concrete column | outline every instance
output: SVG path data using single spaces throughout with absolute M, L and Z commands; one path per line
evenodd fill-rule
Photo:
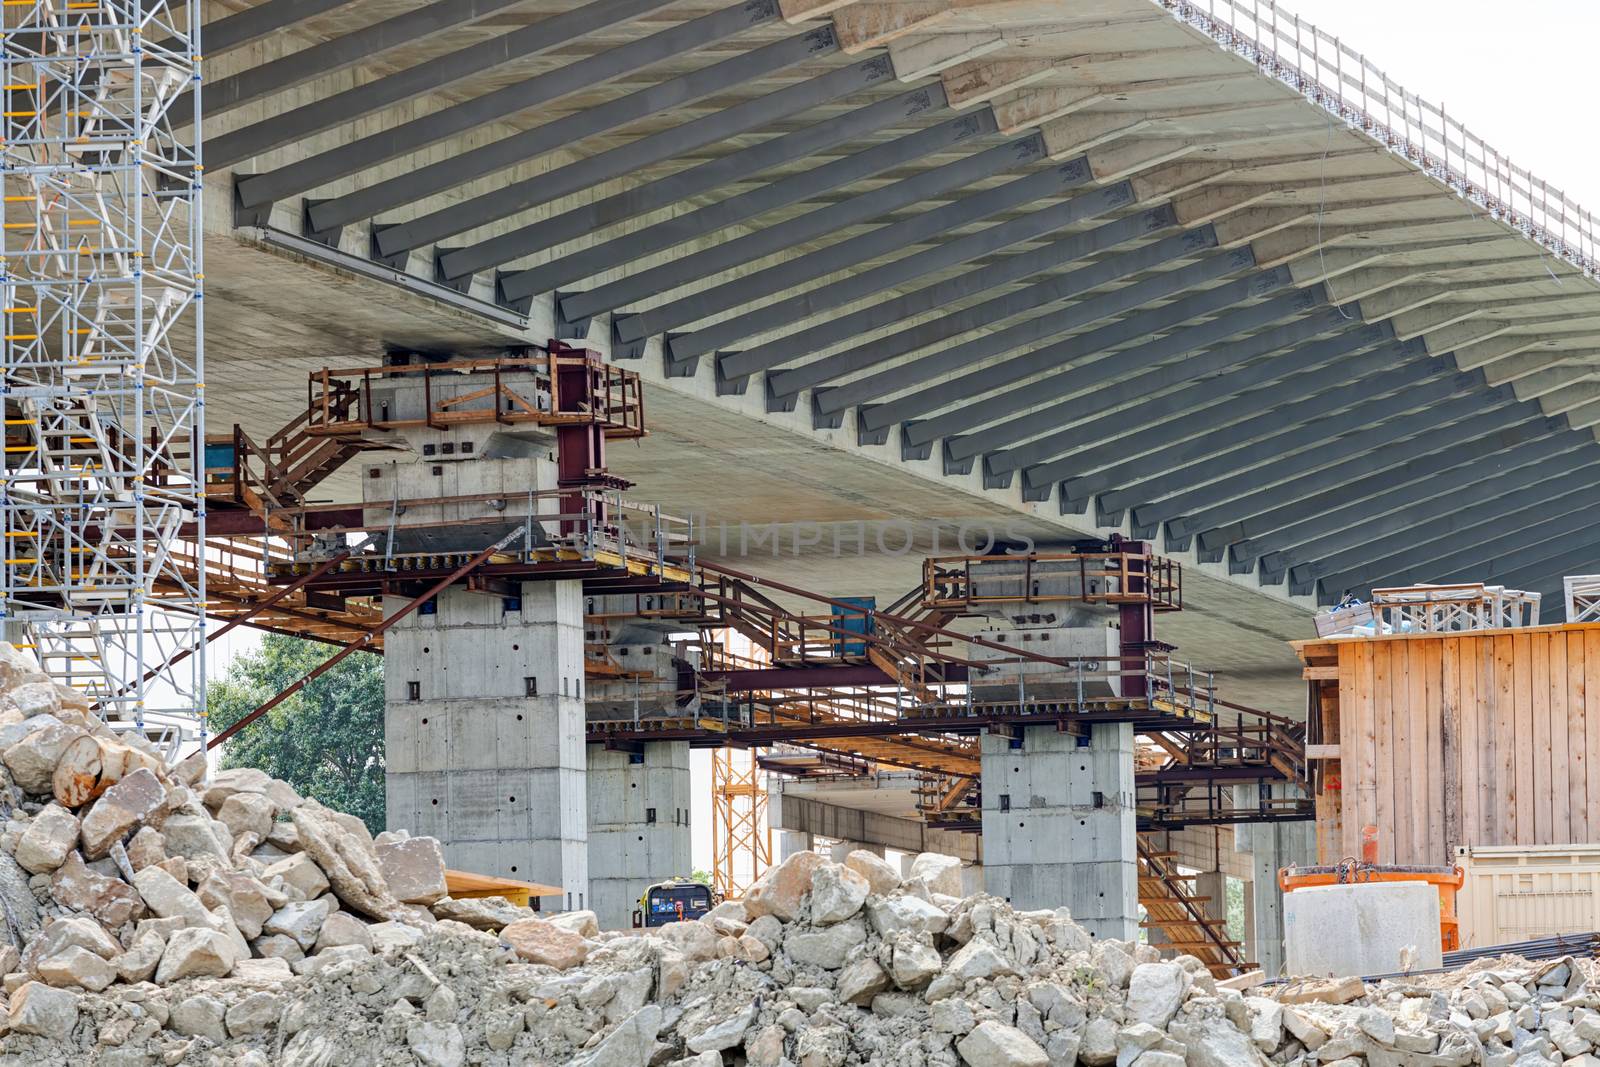
M 1019 747 L 1007 736 L 986 733 L 982 738 L 983 809 L 982 814 L 984 877 L 988 892 L 1005 897 L 1021 910 L 1066 906 L 1092 936 L 1134 941 L 1138 928 L 1135 790 L 1133 764 L 1133 732 L 1130 724 L 1094 724 L 1085 738 L 1057 731 L 1053 726 L 1026 727 Z
M 780 863 L 798 852 L 812 850 L 814 842 L 812 834 L 803 831 L 789 830 L 778 830 L 778 849 Z
M 1284 934 L 1281 891 L 1278 885 L 1278 870 L 1292 864 L 1308 865 L 1315 862 L 1315 836 L 1309 823 L 1277 822 L 1236 825 L 1235 830 L 1235 850 L 1251 855 L 1252 879 L 1247 892 L 1247 953 L 1269 977 L 1278 976 L 1284 964 Z M 1289 785 L 1273 785 L 1274 796 L 1285 797 L 1292 795 Z M 1238 803 L 1253 805 L 1255 797 L 1239 797 Z M 1239 790 L 1256 791 L 1260 786 L 1235 786 Z
M 432 611 L 413 613 L 387 633 L 385 653 L 386 731 L 386 811 L 389 824 L 439 838 L 450 867 L 562 887 L 562 895 L 540 898 L 543 910 L 588 908 L 583 601 L 579 581 L 522 583 L 520 599 L 450 588 L 437 597 Z M 392 613 L 401 603 L 391 599 L 385 609 Z
M 676 877 L 687 878 L 692 874 L 690 823 L 691 792 L 688 742 L 654 742 L 645 744 L 642 753 L 617 752 L 591 745 L 587 756 L 588 866 L 590 889 L 589 907 L 596 913 L 602 929 L 630 929 L 631 917 L 640 897 L 650 885 Z

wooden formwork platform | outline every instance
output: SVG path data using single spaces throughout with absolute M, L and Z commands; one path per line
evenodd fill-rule
M 1458 846 L 1573 844 L 1600 838 L 1600 623 L 1296 642 L 1310 691 L 1308 754 L 1316 800 L 1320 860 L 1328 864 L 1360 855 L 1360 833 L 1367 824 L 1379 828 L 1379 863 L 1449 864 Z

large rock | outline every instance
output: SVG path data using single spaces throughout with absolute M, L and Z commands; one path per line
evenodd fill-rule
M 1130 979 L 1125 1009 L 1130 1020 L 1146 1023 L 1158 1029 L 1165 1029 L 1182 1004 L 1191 981 L 1189 974 L 1182 966 L 1174 962 L 1143 963 L 1135 967 Z
M 324 897 L 314 901 L 291 902 L 272 914 L 262 925 L 263 933 L 269 935 L 282 935 L 291 938 L 305 951 L 310 951 L 315 945 L 323 924 L 332 911 L 332 903 Z
M 1186 1064 L 1190 1067 L 1266 1067 L 1268 1062 L 1248 1036 L 1228 1025 L 1197 1025 L 1188 1028 L 1184 1042 L 1186 1049 Z
M 906 931 L 921 935 L 933 936 L 943 933 L 949 925 L 949 915 L 939 907 L 913 894 L 892 897 L 871 899 L 868 904 L 868 915 L 874 928 L 882 936 L 886 937 L 897 932 Z
M 446 869 L 441 846 L 437 839 L 430 837 L 413 837 L 400 840 L 379 841 L 374 846 L 381 871 L 391 893 L 400 902 L 429 905 L 447 896 Z
M 590 1052 L 574 1060 L 571 1067 L 646 1067 L 651 1062 L 663 1018 L 662 1008 L 654 1004 L 646 1004 L 627 1017 Z M 721 1058 L 719 1054 L 716 1061 L 721 1065 Z
M 253 939 L 260 935 L 263 923 L 280 907 L 288 903 L 284 895 L 272 890 L 252 876 L 237 871 L 213 870 L 198 886 L 197 895 L 203 905 L 213 910 L 226 907 L 240 933 L 247 939 Z
M 264 840 L 270 832 L 276 815 L 276 808 L 271 799 L 262 794 L 241 792 L 228 797 L 218 810 L 217 821 L 222 822 L 237 839 L 247 833 L 255 833 L 259 840 Z
M 711 1051 L 720 1051 L 736 1047 L 743 1042 L 745 1034 L 754 1022 L 757 1014 L 757 1006 L 753 1001 L 737 1013 L 711 1019 L 709 1025 L 703 1025 L 691 1033 L 686 1043 L 691 1052 L 700 1053 Z
M 981 1023 L 955 1044 L 964 1062 L 974 1067 L 1050 1067 L 1049 1060 L 1044 1050 L 1020 1030 L 991 1019 Z
M 916 988 L 942 971 L 943 962 L 936 948 L 926 942 L 907 935 L 901 935 L 892 943 L 890 973 L 896 985 L 904 989 Z
M 841 972 L 837 980 L 836 991 L 841 1001 L 863 1007 L 870 1005 L 873 997 L 887 989 L 889 985 L 889 977 L 877 961 L 869 957 L 864 957 L 853 962 Z
M 186 998 L 171 1007 L 168 1028 L 181 1035 L 205 1038 L 214 1044 L 222 1044 L 227 1041 L 228 1033 L 225 1023 L 226 1008 L 222 1002 L 214 997 L 201 994 Z
M 303 900 L 312 900 L 328 890 L 330 884 L 321 869 L 310 856 L 304 853 L 295 853 L 266 867 L 262 876 L 269 881 L 281 878 L 286 892 L 296 895 Z
M 52 802 L 45 806 L 34 818 L 17 843 L 14 859 L 28 872 L 36 874 L 53 871 L 61 865 L 77 845 L 79 834 L 79 821 L 71 812 Z
M 95 921 L 86 917 L 77 916 L 53 920 L 27 946 L 20 956 L 20 968 L 36 974 L 39 962 L 72 947 L 84 948 L 107 960 L 112 959 L 121 952 L 121 946 Z
M 51 788 L 56 801 L 70 808 L 78 807 L 103 794 L 114 784 L 142 769 L 154 772 L 161 768 L 161 762 L 153 753 L 111 737 L 83 735 L 73 739 L 62 749 L 52 773 Z
M 214 859 L 225 865 L 231 865 L 231 859 L 227 845 L 220 837 L 212 820 L 206 816 L 190 812 L 177 812 L 165 818 L 160 827 L 165 839 L 165 849 L 169 856 L 182 858 L 187 861 L 199 861 L 207 858 Z
M 340 911 L 329 915 L 320 928 L 314 950 L 319 953 L 329 949 L 352 945 L 356 945 L 371 951 L 375 948 L 374 941 L 367 924 L 352 914 Z
M 219 931 L 203 928 L 185 928 L 174 933 L 168 942 L 155 975 L 156 983 L 162 985 L 184 978 L 197 976 L 226 977 L 232 970 L 239 957 L 238 950 L 231 939 Z
M 48 681 L 35 681 L 23 684 L 9 690 L 5 695 L 5 699 L 22 720 L 39 715 L 56 715 L 62 708 L 60 689 Z
M 406 917 L 404 906 L 391 894 L 373 852 L 369 837 L 365 841 L 353 834 L 327 809 L 314 801 L 305 801 L 291 813 L 302 849 L 314 859 L 327 877 L 334 892 L 345 905 L 374 919 L 400 921 Z
M 44 795 L 53 793 L 52 780 L 55 768 L 65 748 L 77 738 L 87 736 L 86 731 L 77 726 L 58 722 L 32 732 L 6 749 L 2 758 L 16 785 L 28 794 Z
M 80 995 L 63 989 L 57 989 L 40 982 L 27 982 L 11 995 L 8 1016 L 8 1028 L 15 1033 L 35 1035 L 62 1042 L 69 1040 L 78 1020 Z
M 145 912 L 144 902 L 136 890 L 121 880 L 104 876 L 89 868 L 75 850 L 55 872 L 51 880 L 51 895 L 56 902 L 69 909 L 86 912 L 113 930 L 142 917 Z
M 768 869 L 752 886 L 744 898 L 747 913 L 752 919 L 769 914 L 785 922 L 791 921 L 798 916 L 801 899 L 811 890 L 813 874 L 816 868 L 827 861 L 818 853 L 811 851 L 800 851 L 792 855 L 777 866 Z
M 166 788 L 148 768 L 140 768 L 114 784 L 102 794 L 82 820 L 81 833 L 84 852 L 88 859 L 98 859 L 108 854 L 112 845 L 158 810 L 166 801 Z
M 281 996 L 265 991 L 259 991 L 251 994 L 227 1008 L 225 1015 L 225 1023 L 228 1033 L 235 1038 L 264 1032 L 276 1025 L 283 1011 L 283 1000 Z
M 0 641 L 0 690 L 9 690 L 43 677 L 37 658 L 30 650 L 19 648 L 10 642 Z
M 870 885 L 865 877 L 843 865 L 829 862 L 817 865 L 812 874 L 811 886 L 812 904 L 812 922 L 817 925 L 829 925 L 850 918 L 859 912 L 870 890 Z
M 77 987 L 93 992 L 99 992 L 110 986 L 117 977 L 117 970 L 112 964 L 94 952 L 78 946 L 71 946 L 39 961 L 36 971 L 39 977 L 51 986 L 67 988 Z
M 866 929 L 861 919 L 855 918 L 832 926 L 819 929 L 802 929 L 788 933 L 783 942 L 784 950 L 793 961 L 799 964 L 833 970 L 843 967 L 852 949 L 866 940 Z
M 165 937 L 152 930 L 136 936 L 131 947 L 112 961 L 122 981 L 132 984 L 151 980 L 165 951 Z
M 935 853 L 923 852 L 912 861 L 909 877 L 914 880 L 921 879 L 931 892 L 957 897 L 962 896 L 961 860 L 956 857 Z
M 985 940 L 974 939 L 957 951 L 946 963 L 944 973 L 962 983 L 994 976 L 1016 974 L 1015 968 L 992 943 Z
M 565 970 L 581 964 L 588 955 L 588 943 L 580 936 L 540 918 L 526 918 L 509 924 L 500 931 L 500 938 L 523 960 Z
M 433 916 L 440 920 L 452 920 L 462 922 L 477 929 L 495 931 L 511 923 L 535 916 L 532 909 L 515 905 L 502 897 L 480 898 L 445 898 L 434 903 L 430 909 Z
M 167 859 L 164 835 L 153 827 L 145 826 L 139 829 L 126 844 L 125 853 L 134 872 L 158 864 Z
M 869 884 L 869 890 L 872 895 L 885 896 L 900 888 L 901 878 L 898 871 L 883 858 L 872 852 L 865 850 L 854 850 L 847 855 L 845 865 L 865 878 Z
M 134 886 L 151 912 L 161 918 L 180 917 L 191 925 L 212 928 L 216 925 L 216 919 L 195 894 L 160 867 L 156 865 L 137 872 L 134 877 Z
M 461 1067 L 465 1062 L 465 1042 L 459 1027 L 453 1023 L 422 1022 L 407 1028 L 406 1039 L 410 1050 L 422 1067 Z

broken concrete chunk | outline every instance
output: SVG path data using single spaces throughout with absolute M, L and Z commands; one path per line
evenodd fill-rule
M 931 892 L 956 897 L 962 896 L 962 864 L 959 858 L 937 853 L 925 852 L 918 855 L 912 862 L 909 874 L 910 879 L 923 881 Z
M 209 817 L 189 812 L 176 812 L 165 819 L 160 826 L 165 839 L 165 848 L 169 856 L 192 860 L 214 859 L 226 865 L 231 865 L 229 850 L 220 838 L 214 823 Z
M 901 886 L 901 879 L 898 871 L 883 858 L 872 852 L 865 850 L 856 850 L 849 853 L 845 861 L 845 865 L 868 880 L 871 895 L 887 896 Z
M 157 864 L 167 858 L 165 847 L 165 839 L 161 832 L 149 826 L 142 826 L 127 843 L 125 851 L 130 864 L 135 872 Z
M 864 876 L 841 864 L 825 863 L 815 866 L 811 878 L 812 922 L 817 925 L 827 925 L 848 919 L 859 912 L 870 890 L 870 884 Z
M 103 794 L 113 785 L 142 769 L 153 773 L 161 769 L 160 761 L 149 752 L 113 737 L 83 735 L 73 739 L 63 748 L 52 772 L 51 787 L 57 802 L 69 807 L 78 807 Z M 165 800 L 165 790 L 156 783 L 161 797 Z
M 578 935 L 539 918 L 525 918 L 509 924 L 500 931 L 500 938 L 523 960 L 565 970 L 581 964 L 588 955 L 588 942 Z
M 155 982 L 161 986 L 182 978 L 200 976 L 225 977 L 230 973 L 239 957 L 234 942 L 224 934 L 216 930 L 201 928 L 188 928 L 176 932 L 167 943 L 155 975 Z
M 82 820 L 81 833 L 85 856 L 89 859 L 98 859 L 108 854 L 112 845 L 161 808 L 167 798 L 166 788 L 150 769 L 141 767 L 109 787 L 94 803 Z
M 270 833 L 277 810 L 271 799 L 262 794 L 241 792 L 228 797 L 217 811 L 217 820 L 227 826 L 235 838 L 248 833 L 256 834 L 259 842 Z
M 405 915 L 401 904 L 390 892 L 372 850 L 369 834 L 364 840 L 348 831 L 347 822 L 336 818 L 337 814 L 313 801 L 307 801 L 291 812 L 302 848 L 314 859 L 327 877 L 334 892 L 345 905 L 376 920 L 401 920 Z
M 955 1044 L 956 1048 L 965 1063 L 975 1067 L 1049 1067 L 1049 1060 L 1042 1048 L 1018 1029 L 991 1019 L 981 1023 Z
M 165 950 L 165 937 L 151 930 L 136 936 L 131 947 L 112 961 L 122 981 L 131 984 L 148 981 L 152 978 Z
M 68 745 L 78 738 L 89 736 L 81 727 L 58 722 L 32 732 L 6 749 L 2 757 L 14 783 L 26 793 L 43 795 L 52 793 L 52 777 L 62 753 Z
M 18 842 L 15 853 L 16 862 L 31 874 L 53 871 L 62 864 L 77 845 L 79 834 L 79 821 L 71 812 L 57 804 L 51 803 L 36 815 Z
M 437 839 L 430 837 L 411 837 L 404 839 L 379 840 L 374 846 L 382 874 L 392 894 L 401 902 L 427 905 L 442 899 L 448 894 L 442 848 Z
M 86 912 L 110 928 L 114 929 L 143 917 L 146 909 L 143 900 L 135 889 L 119 879 L 102 875 L 85 865 L 79 853 L 73 851 L 51 878 L 51 894 L 57 903 L 72 910 Z
M 265 934 L 275 934 L 289 936 L 304 950 L 309 952 L 315 945 L 323 924 L 332 910 L 330 903 L 325 897 L 314 901 L 292 902 L 275 912 L 263 923 L 262 929 Z
M 803 850 L 792 855 L 777 866 L 770 868 L 759 877 L 746 894 L 744 901 L 747 912 L 752 919 L 769 914 L 785 922 L 791 921 L 798 916 L 801 899 L 810 891 L 812 875 L 815 869 L 826 861 L 818 853 Z
M 42 982 L 28 982 L 11 994 L 7 1020 L 8 1028 L 14 1033 L 35 1035 L 64 1042 L 69 1039 L 78 1021 L 80 1000 L 79 995 L 67 990 L 54 988 Z
M 534 916 L 533 909 L 514 905 L 501 896 L 480 898 L 445 898 L 431 905 L 431 912 L 438 920 L 454 920 L 482 930 L 494 931 L 514 922 Z
M 117 977 L 117 971 L 111 963 L 90 950 L 77 946 L 70 946 L 38 962 L 37 975 L 51 986 L 63 988 L 80 988 L 93 992 L 99 992 L 110 986 Z
M 324 920 L 315 943 L 315 952 L 319 954 L 329 949 L 350 945 L 357 945 L 369 951 L 374 948 L 374 941 L 367 924 L 349 912 L 335 912 Z
M 297 893 L 301 899 L 308 900 L 314 899 L 328 890 L 330 884 L 321 869 L 310 856 L 304 853 L 296 853 L 267 867 L 263 872 L 263 877 L 267 879 L 282 878 L 286 892 Z

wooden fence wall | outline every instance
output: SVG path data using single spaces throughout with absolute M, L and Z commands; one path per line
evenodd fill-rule
M 1336 842 L 1342 856 L 1360 856 L 1360 828 L 1369 824 L 1380 828 L 1380 863 L 1451 863 L 1456 845 L 1534 845 L 1600 842 L 1600 626 L 1560 626 L 1487 632 L 1483 635 L 1413 636 L 1327 643 L 1337 647 L 1337 720 L 1338 764 L 1322 781 L 1339 792 L 1336 805 L 1320 805 L 1325 857 Z

